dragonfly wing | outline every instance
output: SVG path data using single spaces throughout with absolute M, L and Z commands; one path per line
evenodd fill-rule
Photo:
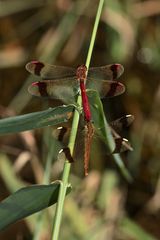
M 43 79 L 49 80 L 49 79 L 53 80 L 54 79 L 64 78 L 68 77 L 72 77 L 76 75 L 76 68 L 73 68 L 61 66 L 52 65 L 48 64 L 38 61 L 32 61 L 28 63 L 27 62 L 26 67 L 27 71 L 31 73 L 32 74 L 39 76 Z
M 130 114 L 129 114 L 127 115 L 126 115 L 111 122 L 110 125 L 114 130 L 120 132 L 118 131 L 122 131 L 122 129 L 127 127 L 131 125 L 130 124 L 134 121 L 134 116 Z
M 122 137 L 110 126 L 111 132 L 115 141 L 115 148 L 113 152 L 114 153 L 118 153 L 123 152 L 129 150 L 129 151 L 133 151 L 133 149 L 131 145 L 127 139 Z
M 115 143 L 116 145 L 113 153 L 121 153 L 127 151 L 133 151 L 133 149 L 128 140 L 124 138 L 120 137 L 119 138 L 115 138 Z
M 88 73 L 88 77 L 90 78 L 101 79 L 110 80 L 114 80 L 121 76 L 124 71 L 124 69 L 122 65 L 120 64 L 111 64 L 109 65 L 105 65 L 105 66 L 89 68 Z
M 71 102 L 75 101 L 75 95 L 77 95 L 79 91 L 79 86 L 75 78 L 71 80 L 72 79 L 65 78 L 67 79 L 50 80 L 46 80 L 42 81 L 34 82 L 29 86 L 28 90 L 31 95 L 41 97 L 55 99 L 60 99 L 62 100 L 66 103 L 73 103 Z
M 86 84 L 86 88 L 91 89 L 98 91 L 101 98 L 109 97 L 113 97 L 121 94 L 125 91 L 125 86 L 121 83 L 117 81 L 113 81 L 101 80 L 89 79 L 88 77 Z

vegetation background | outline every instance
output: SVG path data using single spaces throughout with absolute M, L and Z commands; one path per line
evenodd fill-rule
M 103 146 L 97 141 L 92 147 L 92 151 L 89 176 L 84 179 L 82 159 L 78 156 L 73 168 L 70 180 L 73 186 L 73 192 L 66 198 L 65 208 L 61 230 L 60 239 L 117 239 L 160 239 L 160 158 L 160 69 L 160 0 L 154 0 L 139 1 L 135 0 L 129 1 L 125 0 L 106 0 L 101 19 L 91 62 L 91 66 L 98 66 L 118 62 L 124 66 L 125 71 L 121 78 L 126 87 L 126 92 L 121 96 L 108 100 L 103 100 L 107 118 L 110 121 L 129 113 L 135 115 L 135 121 L 129 129 L 122 131 L 122 135 L 129 138 L 135 151 L 122 154 L 124 162 L 134 179 L 133 183 L 127 183 L 114 162 L 105 155 Z M 2 0 L 0 4 L 0 91 L 0 114 L 1 118 L 37 111 L 48 107 L 47 103 L 35 98 L 32 99 L 26 89 L 33 79 L 25 69 L 25 64 L 29 61 L 35 59 L 58 65 L 76 66 L 85 62 L 98 3 L 98 0 L 81 0 L 77 1 L 65 0 L 29 0 L 25 1 L 17 0 Z M 20 187 L 22 183 L 26 185 L 31 184 L 42 183 L 44 160 L 49 148 L 49 144 L 46 139 L 47 129 L 8 135 L 0 137 L 0 199 L 3 199 Z M 35 239 L 36 222 L 31 217 L 12 225 L 0 234 L 0 239 L 14 240 L 29 239 Z M 59 142 L 54 142 L 54 151 L 48 151 L 53 157 L 52 180 L 59 179 L 64 161 L 57 160 L 57 154 L 61 146 Z M 50 239 L 51 219 L 54 212 L 54 206 L 44 213 L 43 225 L 39 230 L 39 239 Z M 62 103 L 53 100 L 49 105 L 54 107 Z M 48 128 L 51 133 L 52 128 Z

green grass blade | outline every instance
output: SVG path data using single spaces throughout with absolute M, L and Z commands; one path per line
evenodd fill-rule
M 94 90 L 88 90 L 88 94 L 91 108 L 92 114 L 92 119 L 97 132 L 100 136 L 105 144 L 106 148 L 106 154 L 111 154 L 114 160 L 120 169 L 124 177 L 130 182 L 132 181 L 132 178 L 130 174 L 124 164 L 119 154 L 112 154 L 114 152 L 115 148 L 115 142 L 112 135 L 109 124 L 108 123 L 105 117 L 104 111 L 103 110 L 103 106 L 99 96 L 98 92 Z
M 62 106 L 54 108 L 50 108 L 46 110 L 33 113 L 26 114 L 18 116 L 12 117 L 7 118 L 0 120 L 0 135 L 5 134 L 18 132 L 23 131 L 50 126 L 55 125 L 68 121 L 71 116 L 74 109 L 73 105 L 69 105 L 67 106 Z
M 106 153 L 109 154 L 113 153 L 113 152 L 115 148 L 115 142 L 112 136 L 111 131 L 104 114 L 102 102 L 101 101 L 98 92 L 94 90 L 89 89 L 88 91 L 87 89 L 87 96 L 88 94 L 91 110 L 93 123 L 97 133 L 102 139 L 105 143 L 106 147 Z
M 59 191 L 61 182 L 57 181 L 53 183 L 48 185 L 36 185 L 23 188 L 14 193 L 0 203 L 0 215 L 1 219 L 0 224 L 0 230 L 4 229 L 6 227 L 12 223 L 16 222 L 16 221 L 21 219 L 48 207 L 52 205 L 57 202 L 58 196 Z M 71 187 L 69 185 L 66 192 L 68 193 L 71 191 Z

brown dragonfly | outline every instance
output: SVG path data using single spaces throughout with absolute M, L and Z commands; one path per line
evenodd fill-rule
M 130 126 L 134 120 L 134 116 L 130 114 L 128 114 L 109 123 L 110 129 L 111 129 L 111 133 L 114 139 L 115 143 L 115 148 L 114 148 L 112 153 L 111 154 L 117 153 L 121 153 L 127 151 L 127 150 L 132 151 L 133 149 L 129 142 L 126 138 L 121 137 L 119 134 L 124 129 Z M 64 143 L 65 142 L 64 140 L 68 134 L 69 133 L 69 129 L 63 126 L 59 126 L 54 132 L 55 136 L 56 136 L 57 140 Z M 74 162 L 74 158 L 76 156 L 77 152 L 76 150 L 74 153 L 74 157 L 71 155 L 68 147 L 64 146 L 59 152 L 59 154 L 64 153 L 65 157 L 71 162 Z M 83 150 L 82 152 L 83 146 L 82 148 L 79 147 L 81 144 L 81 139 L 79 143 L 78 142 L 78 151 L 80 148 L 80 154 L 83 152 Z M 85 136 L 85 131 L 82 130 L 84 129 L 81 129 L 79 134 L 81 137 L 84 133 Z M 99 135 L 94 137 L 98 138 L 97 137 L 101 139 L 103 143 L 103 139 L 100 138 L 102 137 L 98 134 Z M 84 152 L 88 151 L 86 150 L 88 149 L 84 149 Z M 85 148 L 87 147 L 85 146 L 83 147 Z

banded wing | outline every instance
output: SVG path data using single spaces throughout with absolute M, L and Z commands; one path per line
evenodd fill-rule
M 52 65 L 38 61 L 32 61 L 26 64 L 26 70 L 32 74 L 39 76 L 43 79 L 54 79 L 70 77 L 76 76 L 76 68 L 73 68 L 61 66 Z M 88 73 L 88 77 L 91 78 L 109 80 L 114 80 L 121 76 L 124 71 L 124 69 L 122 65 L 120 64 L 112 64 L 108 65 L 99 67 L 93 67 L 89 68 Z
M 32 95 L 42 97 L 60 99 L 67 103 L 73 102 L 74 98 L 73 97 L 78 94 L 79 90 L 79 84 L 76 78 L 76 68 L 72 68 L 60 66 L 51 65 L 38 61 L 30 61 L 26 66 L 26 68 L 30 73 L 41 77 L 43 81 L 36 82 L 31 85 L 28 90 Z M 111 81 L 111 79 L 115 79 L 121 75 L 123 71 L 122 65 L 118 64 L 112 64 L 104 66 L 92 68 L 88 71 L 89 76 L 86 83 L 86 88 L 94 89 L 98 91 L 101 97 L 112 97 L 121 94 L 126 90 L 123 84 L 117 81 Z M 97 76 L 104 79 L 96 79 Z M 94 79 L 90 78 L 90 76 L 96 77 Z
M 111 131 L 116 144 L 115 149 L 113 153 L 118 153 L 123 152 L 128 150 L 132 151 L 133 149 L 129 142 L 126 138 L 121 137 L 117 132 L 117 131 L 121 131 L 124 128 L 129 126 L 134 120 L 134 116 L 130 114 L 117 119 L 110 123 Z
M 35 82 L 30 85 L 28 89 L 29 93 L 34 96 L 41 97 L 64 100 L 67 103 L 73 101 L 75 95 L 76 96 L 79 92 L 79 84 L 76 78 L 77 77 L 73 78 L 68 78 L 53 80 L 46 80 Z M 89 79 L 86 87 L 90 89 L 93 89 L 99 92 L 101 98 L 108 97 L 113 97 L 121 94 L 125 91 L 125 87 L 122 83 L 115 81 L 103 81 L 97 82 L 97 81 L 93 79 Z M 89 91 L 88 90 L 87 95 L 89 95 Z
M 100 79 L 109 80 L 114 80 L 120 77 L 124 71 L 124 69 L 122 65 L 120 64 L 109 64 L 111 65 L 107 65 L 99 67 L 93 67 L 89 68 L 88 73 L 88 78 Z
M 113 152 L 113 154 L 115 153 L 119 153 L 127 151 L 133 151 L 133 149 L 131 145 L 128 140 L 128 139 L 122 137 L 113 129 L 111 129 L 112 134 L 115 141 L 115 148 Z
M 26 67 L 27 71 L 31 73 L 32 74 L 39 76 L 44 80 L 51 80 L 63 78 L 70 77 L 72 77 L 76 75 L 76 68 L 73 68 L 61 66 L 52 65 L 38 61 L 32 61 L 28 63 L 27 62 Z
M 78 94 L 79 90 L 79 85 L 76 79 L 76 78 L 69 79 L 67 78 L 62 78 L 64 79 L 50 80 L 46 80 L 35 82 L 30 85 L 28 89 L 29 93 L 34 96 L 48 98 L 54 99 L 58 99 L 62 100 L 66 103 L 71 103 L 75 102 L 75 98 L 74 97 Z
M 97 90 L 101 98 L 110 97 L 112 97 L 120 95 L 125 91 L 125 86 L 121 83 L 117 81 L 104 80 L 96 79 L 98 80 L 94 79 L 88 78 L 86 84 L 86 89 L 88 89 Z M 87 95 L 89 95 L 89 90 L 88 91 Z
M 123 66 L 120 64 L 112 64 L 104 66 L 89 68 L 88 73 L 86 85 L 86 88 L 91 89 L 97 90 L 98 91 L 101 98 L 118 96 L 118 95 L 122 94 L 125 90 L 125 86 L 121 83 L 117 81 L 114 81 L 119 77 L 120 77 L 124 70 Z
M 131 125 L 131 124 L 134 120 L 134 116 L 130 114 L 129 114 L 127 115 L 126 115 L 111 122 L 110 125 L 114 130 L 120 132 L 118 131 L 122 131 L 122 129 L 127 127 Z

